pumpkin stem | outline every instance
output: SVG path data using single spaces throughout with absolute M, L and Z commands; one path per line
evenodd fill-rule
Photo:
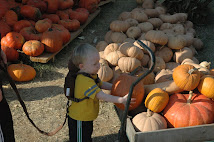
M 196 68 L 192 68 L 194 69 L 191 69 L 187 72 L 190 74 L 192 74 L 195 70 L 199 70 Z
M 147 117 L 153 116 L 152 115 L 152 110 L 151 112 L 148 108 L 147 111 Z
M 189 96 L 187 100 L 187 104 L 191 104 L 191 99 L 193 95 L 193 91 L 189 91 Z

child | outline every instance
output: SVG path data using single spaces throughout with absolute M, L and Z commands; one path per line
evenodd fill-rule
M 69 109 L 68 115 L 68 120 L 69 132 L 70 142 L 93 142 L 91 137 L 93 130 L 93 121 L 97 118 L 99 110 L 99 100 L 103 100 L 108 102 L 117 103 L 122 103 L 125 105 L 127 100 L 128 94 L 124 97 L 120 97 L 109 95 L 104 93 L 101 89 L 111 90 L 112 84 L 107 82 L 102 82 L 97 78 L 97 73 L 100 67 L 99 61 L 100 57 L 97 49 L 89 44 L 83 44 L 73 49 L 73 53 L 69 61 L 68 65 L 74 64 L 79 70 L 77 74 L 75 82 L 74 97 L 80 101 L 78 102 L 73 101 Z M 131 99 L 131 104 L 135 103 L 135 99 Z M 69 72 L 73 69 L 69 68 Z

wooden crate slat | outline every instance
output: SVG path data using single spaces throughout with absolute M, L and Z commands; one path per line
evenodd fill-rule
M 214 140 L 214 136 L 213 134 L 214 128 L 214 124 L 209 124 L 193 126 L 180 128 L 170 128 L 159 130 L 148 132 L 136 132 L 133 126 L 133 124 L 129 118 L 127 118 L 126 131 L 127 136 L 130 142 L 158 142 L 156 141 L 165 142 L 200 142 Z
M 85 24 L 81 25 L 79 30 L 75 31 L 76 32 L 71 32 L 71 37 L 69 41 L 69 42 L 64 45 L 63 46 L 58 52 L 53 53 L 49 53 L 45 52 L 42 54 L 36 57 L 32 57 L 32 56 L 29 57 L 32 62 L 34 62 L 47 63 L 49 60 L 54 59 L 55 55 L 56 55 L 65 47 L 72 41 L 76 38 L 82 33 L 84 28 L 100 13 L 100 8 L 98 8 L 95 12 L 89 15 L 88 19 Z

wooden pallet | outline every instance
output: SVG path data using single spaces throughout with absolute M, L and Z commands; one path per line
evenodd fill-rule
M 98 5 L 99 7 L 109 3 L 111 2 L 115 2 L 115 0 L 102 0 L 104 1 L 100 1 L 100 3 Z
M 72 41 L 82 33 L 84 28 L 100 13 L 100 8 L 98 8 L 95 12 L 89 15 L 87 22 L 80 27 L 79 30 L 75 31 L 76 32 L 71 32 L 71 37 L 69 41 L 69 42 L 64 45 L 63 46 L 58 52 L 53 53 L 49 53 L 45 52 L 42 54 L 36 57 L 29 56 L 29 59 L 33 62 L 47 63 L 48 61 L 52 59 L 54 62 L 54 59 L 55 55 L 56 55 L 65 47 Z

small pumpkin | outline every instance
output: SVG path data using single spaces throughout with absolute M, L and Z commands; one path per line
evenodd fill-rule
M 167 105 L 169 100 L 169 96 L 168 93 L 159 88 L 156 88 L 150 92 L 147 96 L 145 102 L 145 106 L 150 110 L 157 113 L 161 112 L 166 106 Z
M 42 33 L 46 31 L 50 28 L 51 28 L 52 22 L 49 22 L 48 20 L 42 19 L 44 20 L 38 20 L 35 24 L 35 28 L 38 32 Z
M 21 21 L 17 21 L 13 26 L 13 30 L 16 32 L 20 32 L 23 28 L 28 27 L 32 26 L 31 25 L 30 21 L 26 20 L 19 20 Z
M 5 38 L 2 38 L 1 43 L 1 45 L 16 49 L 21 49 L 25 41 L 24 37 L 19 33 L 15 32 L 10 32 L 6 34 Z
M 42 16 L 41 12 L 38 8 L 28 5 L 23 5 L 21 8 L 20 12 L 22 16 L 28 19 L 35 20 L 36 21 L 42 18 Z
M 131 76 L 127 74 L 123 73 L 125 74 L 121 74 L 113 83 L 111 91 L 111 94 L 115 96 L 119 96 L 122 97 L 128 94 L 129 92 L 130 86 L 131 88 L 132 83 L 136 81 L 137 77 Z M 140 81 L 134 88 L 133 90 L 132 97 L 136 99 L 136 102 L 129 107 L 129 110 L 132 110 L 138 107 L 141 103 L 144 97 L 144 87 L 143 82 Z M 123 104 L 114 103 L 120 109 L 124 110 L 125 108 Z
M 25 81 L 29 81 L 35 78 L 36 74 L 36 72 L 34 68 L 28 65 L 24 64 L 12 64 L 8 66 L 8 72 L 12 79 L 16 81 L 24 82 Z
M 184 65 L 180 65 L 174 69 L 173 74 L 173 79 L 178 87 L 184 90 L 189 91 L 194 90 L 198 85 L 200 81 L 200 73 L 195 67 L 191 65 L 183 64 Z
M 44 50 L 44 46 L 40 41 L 36 40 L 28 40 L 30 41 L 26 41 L 23 46 L 22 49 L 23 52 L 27 55 L 31 56 L 35 57 L 33 56 L 38 56 L 42 54 Z
M 20 33 L 25 39 L 26 41 L 31 40 L 40 40 L 42 35 L 42 34 L 37 31 L 34 27 L 30 26 L 31 27 L 26 27 L 21 30 Z
M 166 129 L 167 127 L 167 123 L 164 117 L 157 113 L 152 112 L 148 109 L 147 108 L 147 112 L 142 112 L 136 115 L 132 120 L 133 123 L 137 131 L 145 132 L 158 130 L 162 129 Z
M 141 63 L 138 59 L 129 57 L 121 57 L 118 61 L 118 65 L 120 69 L 124 72 L 131 72 L 139 66 L 141 66 Z
M 111 22 L 110 25 L 110 29 L 114 32 L 126 32 L 130 26 L 130 25 L 127 21 L 115 20 Z
M 7 61 L 17 61 L 19 57 L 19 54 L 17 50 L 16 49 L 5 46 L 1 46 L 2 52 L 3 50 L 6 55 L 7 59 Z
M 168 36 L 162 31 L 159 31 L 151 30 L 149 31 L 145 34 L 146 41 L 147 40 L 148 40 L 152 42 L 160 45 L 164 45 L 167 44 L 168 40 Z
M 197 87 L 200 93 L 201 93 L 207 97 L 210 98 L 214 99 L 214 76 L 210 75 L 204 75 L 201 79 L 198 86 Z
M 77 31 L 80 27 L 80 22 L 78 20 L 74 19 L 70 20 L 71 19 L 63 19 L 65 20 L 60 20 L 59 19 L 58 24 L 62 25 L 71 32 Z
M 100 81 L 105 81 L 106 82 L 111 80 L 113 76 L 113 71 L 108 65 L 107 60 L 106 63 L 102 61 L 100 61 L 100 70 L 99 68 L 97 75 L 98 73 L 98 77 L 102 80 Z M 105 59 L 101 59 L 99 60 L 103 60 Z
M 7 33 L 11 32 L 11 30 L 10 26 L 6 23 L 2 21 L 0 21 L 0 31 L 1 35 L 0 38 L 4 37 Z

